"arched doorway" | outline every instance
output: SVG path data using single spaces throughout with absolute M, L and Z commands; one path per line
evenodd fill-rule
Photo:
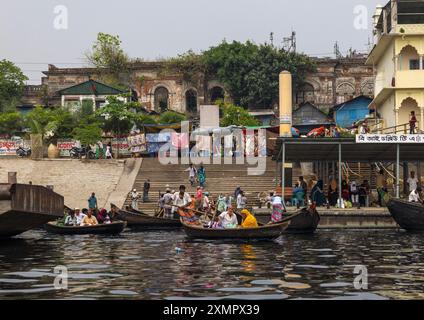
M 400 53 L 398 62 L 399 64 L 398 69 L 401 70 L 419 70 L 420 68 L 420 57 L 416 49 L 412 46 L 411 45 L 407 45 L 402 49 Z
M 225 96 L 225 92 L 223 88 L 219 87 L 213 87 L 210 91 L 210 100 L 212 104 L 214 104 L 219 100 L 224 100 Z
M 191 90 L 187 90 L 185 95 L 186 103 L 186 110 L 188 113 L 195 114 L 198 112 L 198 108 L 197 93 L 194 89 L 189 89 Z
M 399 120 L 398 125 L 400 125 L 409 124 L 411 112 L 415 112 L 416 117 L 418 120 L 420 122 L 420 109 L 416 100 L 410 97 L 402 101 L 399 111 Z M 418 125 L 419 128 L 422 128 L 422 124 L 420 123 Z
M 306 83 L 302 86 L 301 86 L 296 94 L 296 103 L 299 105 L 307 102 L 314 103 L 315 99 L 314 91 L 315 91 L 313 86 L 311 84 L 307 83 Z
M 154 107 L 156 112 L 165 112 L 169 107 L 169 90 L 164 87 L 159 87 L 155 90 L 154 95 Z

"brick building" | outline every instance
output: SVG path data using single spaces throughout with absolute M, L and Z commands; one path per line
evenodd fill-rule
M 133 94 L 146 109 L 161 112 L 168 109 L 174 110 L 182 113 L 197 114 L 200 105 L 212 103 L 218 99 L 231 99 L 222 84 L 216 80 L 207 80 L 201 76 L 194 82 L 185 80 L 182 75 L 164 72 L 163 63 L 159 62 L 140 62 L 132 68 L 130 79 Z M 336 59 L 328 58 L 314 58 L 317 66 L 317 71 L 307 76 L 305 85 L 294 93 L 293 104 L 295 108 L 307 102 L 312 104 L 324 111 L 328 111 L 332 106 L 362 95 L 373 97 L 374 87 L 374 81 L 373 68 L 365 65 L 366 56 L 352 55 L 354 56 Z M 48 70 L 44 72 L 41 86 L 28 86 L 21 106 L 39 105 L 61 105 L 60 91 L 92 79 L 101 81 L 95 68 L 58 68 L 53 65 L 49 65 Z M 262 110 L 262 112 L 269 112 L 274 110 Z

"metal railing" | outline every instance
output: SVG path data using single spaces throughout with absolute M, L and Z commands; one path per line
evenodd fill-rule
M 382 123 L 383 125 L 383 120 L 379 121 L 381 122 L 376 123 L 374 128 L 371 131 L 371 133 L 380 134 L 409 134 L 410 132 L 410 124 L 408 123 L 402 124 L 395 126 L 385 128 L 381 128 Z M 416 125 L 414 134 L 422 133 L 422 130 L 418 129 L 420 128 L 419 122 L 417 122 Z

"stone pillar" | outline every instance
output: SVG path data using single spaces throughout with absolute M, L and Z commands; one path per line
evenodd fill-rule
M 280 137 L 292 137 L 291 129 L 292 127 L 292 76 L 290 72 L 286 71 L 281 71 L 279 78 L 279 97 L 280 119 Z
M 92 99 L 93 103 L 93 112 L 97 111 L 96 110 L 96 97 L 93 95 Z
M 424 55 L 420 55 L 419 62 L 419 69 L 422 70 L 423 70 L 423 59 Z
M 63 94 L 61 97 L 61 106 L 64 107 L 65 105 L 65 97 Z
M 395 126 L 399 125 L 399 110 L 397 107 L 395 110 Z

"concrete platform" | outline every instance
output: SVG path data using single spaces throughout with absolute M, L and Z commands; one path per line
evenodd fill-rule
M 386 208 L 339 209 L 337 208 L 328 209 L 324 208 L 319 208 L 318 211 L 321 217 L 319 229 L 395 229 L 399 228 Z M 266 223 L 270 220 L 271 210 L 257 208 L 259 209 L 254 209 L 255 214 L 260 222 Z M 297 208 L 288 208 L 288 212 L 295 212 Z

